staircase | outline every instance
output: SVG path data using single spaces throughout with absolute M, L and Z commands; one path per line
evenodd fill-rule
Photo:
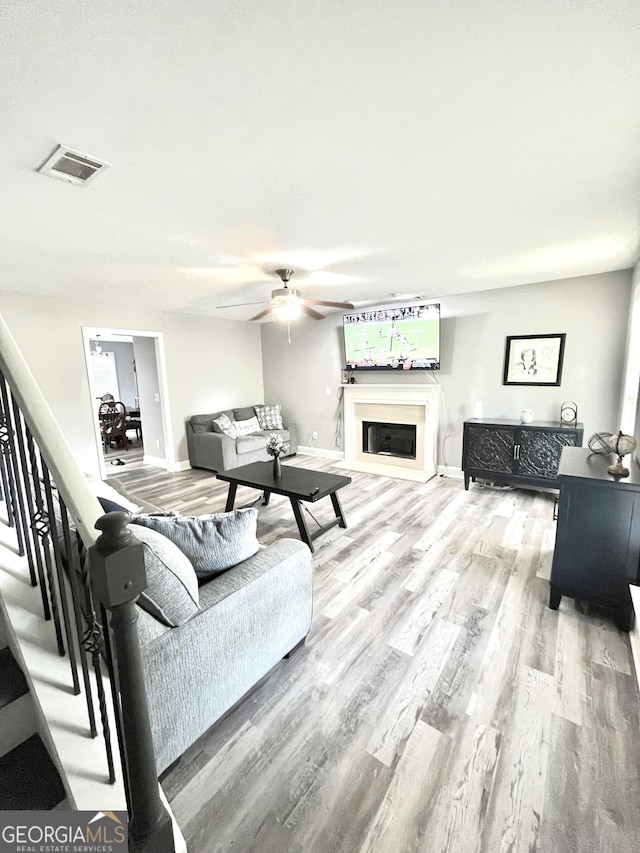
M 36 718 L 33 700 L 26 679 L 11 650 L 8 646 L 4 622 L 0 619 L 0 810 L 47 809 L 67 807 L 67 798 L 60 776 L 37 730 Z
M 59 808 L 95 812 L 128 811 L 129 848 L 136 853 L 181 853 L 186 850 L 184 839 L 158 785 L 146 693 L 139 688 L 144 676 L 139 655 L 135 602 L 146 584 L 141 549 L 132 549 L 137 560 L 132 560 L 124 520 L 116 530 L 107 524 L 98 540 L 102 509 L 2 317 L 0 315 L 0 811 Z M 127 582 L 115 591 L 110 581 L 120 573 Z M 93 594 L 97 582 L 100 595 Z

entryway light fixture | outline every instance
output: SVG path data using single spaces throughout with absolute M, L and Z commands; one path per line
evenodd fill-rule
M 96 339 L 94 349 L 90 351 L 92 356 L 100 356 L 104 354 L 99 340 L 101 335 L 96 335 Z

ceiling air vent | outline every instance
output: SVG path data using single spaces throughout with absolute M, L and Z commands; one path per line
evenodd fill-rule
M 85 185 L 93 181 L 97 175 L 106 170 L 110 164 L 94 157 L 90 157 L 69 147 L 58 145 L 52 154 L 42 165 L 38 171 L 46 175 L 79 185 Z

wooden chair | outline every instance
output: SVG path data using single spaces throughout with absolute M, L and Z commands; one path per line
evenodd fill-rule
M 112 442 L 128 451 L 128 446 L 129 442 L 126 433 L 127 426 L 126 421 L 126 410 L 123 402 L 102 402 L 99 407 L 99 417 L 101 429 L 101 434 L 105 452 L 110 448 Z

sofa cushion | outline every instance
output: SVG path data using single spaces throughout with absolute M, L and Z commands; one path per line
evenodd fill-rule
M 261 434 L 250 434 L 252 435 L 238 437 L 236 440 L 236 453 L 240 455 L 265 449 L 266 445 L 267 437 Z
M 132 520 L 137 524 L 151 529 L 165 536 L 179 548 L 192 564 L 198 579 L 204 580 L 241 562 L 254 555 L 260 549 L 256 534 L 258 511 L 254 507 L 198 517 L 178 516 L 174 517 L 152 516 L 137 516 Z
M 222 413 L 219 418 L 213 419 L 213 425 L 214 431 L 223 433 L 228 436 L 235 439 L 238 435 L 238 429 L 235 421 L 232 421 L 226 414 Z
M 194 423 L 196 424 L 192 424 L 192 428 L 194 433 L 198 434 L 207 433 L 205 432 L 215 431 L 215 428 L 207 424 Z
M 256 416 L 261 430 L 279 430 L 283 429 L 283 423 L 282 421 L 281 406 L 278 404 L 255 407 Z
M 259 431 L 260 427 L 255 414 L 250 419 L 236 421 L 235 425 L 237 430 L 237 436 L 245 436 Z
M 199 611 L 199 595 L 197 578 L 193 567 L 186 555 L 170 540 L 153 529 L 137 524 L 133 533 L 143 546 L 147 587 L 141 594 L 138 602 L 141 607 L 157 619 L 170 627 L 181 625 Z
M 255 416 L 255 407 L 249 406 L 235 409 L 231 410 L 236 421 L 240 421 L 249 419 Z

